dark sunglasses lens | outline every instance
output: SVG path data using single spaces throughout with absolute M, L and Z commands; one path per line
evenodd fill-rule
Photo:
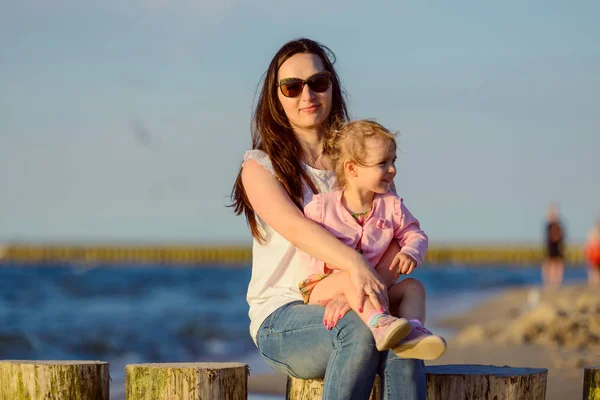
M 330 77 L 327 75 L 323 75 L 321 76 L 315 77 L 309 80 L 308 84 L 311 90 L 317 93 L 321 93 L 326 91 L 329 88 L 330 84 Z
M 302 91 L 303 87 L 303 82 L 299 80 L 297 81 L 291 81 L 283 82 L 280 84 L 281 90 L 283 95 L 287 97 L 295 97 L 299 95 Z

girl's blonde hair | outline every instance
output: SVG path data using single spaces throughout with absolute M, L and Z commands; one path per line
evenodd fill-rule
M 366 166 L 367 149 L 366 148 L 366 140 L 375 137 L 380 137 L 389 143 L 386 144 L 396 146 L 396 134 L 391 132 L 380 124 L 373 120 L 367 119 L 337 124 L 334 128 L 325 144 L 327 153 L 330 157 L 337 180 L 337 187 L 344 187 L 346 183 L 346 177 L 344 173 L 344 162 L 348 160 L 352 161 L 361 166 Z

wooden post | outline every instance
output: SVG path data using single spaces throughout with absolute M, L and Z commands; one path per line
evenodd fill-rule
M 600 400 L 600 366 L 585 368 L 584 371 L 583 396 L 583 400 Z
M 427 400 L 485 400 L 490 399 L 507 400 L 511 399 L 528 400 L 545 400 L 547 369 L 501 367 L 474 365 L 442 365 L 425 367 L 427 383 Z M 288 377 L 286 400 L 321 400 L 323 391 L 323 379 L 304 380 Z M 369 400 L 379 400 L 381 396 L 381 388 L 380 377 L 377 375 Z
M 323 396 L 323 379 L 313 379 L 305 380 L 292 377 L 288 377 L 286 395 L 286 400 L 321 400 Z M 377 375 L 368 400 L 377 400 L 381 399 L 381 387 L 380 376 Z
M 249 370 L 247 364 L 237 363 L 159 363 L 155 364 L 131 364 L 126 366 L 126 400 L 242 400 L 246 400 L 248 395 L 247 390 L 247 383 Z
M 470 400 L 498 399 L 545 400 L 547 375 L 547 369 L 531 368 L 515 368 L 507 366 L 501 367 L 481 365 L 439 365 L 426 367 L 427 389 L 427 399 L 431 400 L 472 399 Z
M 30 400 L 63 399 L 88 399 L 109 400 L 109 363 L 101 361 L 54 361 L 0 360 L 0 399 L 26 399 Z

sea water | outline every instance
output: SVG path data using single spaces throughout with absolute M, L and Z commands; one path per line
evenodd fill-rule
M 216 265 L 192 267 L 114 265 L 89 268 L 74 264 L 24 266 L 0 263 L 0 359 L 73 359 L 102 360 L 110 362 L 111 378 L 111 399 L 124 399 L 124 366 L 131 363 L 166 362 L 236 361 L 248 363 L 253 374 L 267 373 L 271 370 L 262 360 L 250 337 L 245 295 L 250 276 L 249 265 L 235 268 Z M 430 267 L 423 265 L 411 275 L 423 282 L 428 294 L 428 324 L 433 326 L 440 317 L 467 309 L 506 287 L 541 284 L 539 267 L 494 266 L 480 267 L 450 265 Z M 564 282 L 583 282 L 586 278 L 585 268 L 567 268 Z M 276 396 L 251 395 L 252 400 L 280 398 Z M 452 332 L 440 332 L 448 336 Z

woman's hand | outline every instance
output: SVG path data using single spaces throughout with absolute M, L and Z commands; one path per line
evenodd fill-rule
M 323 322 L 327 329 L 330 330 L 335 327 L 337 323 L 351 308 L 345 296 L 343 294 L 332 298 L 319 301 L 319 304 L 325 307 L 325 311 L 324 315 Z
M 361 257 L 362 263 L 348 269 L 352 283 L 353 283 L 357 292 L 356 300 L 358 305 L 358 312 L 362 312 L 366 298 L 369 298 L 376 310 L 383 312 L 389 312 L 389 304 L 386 286 L 365 259 Z

